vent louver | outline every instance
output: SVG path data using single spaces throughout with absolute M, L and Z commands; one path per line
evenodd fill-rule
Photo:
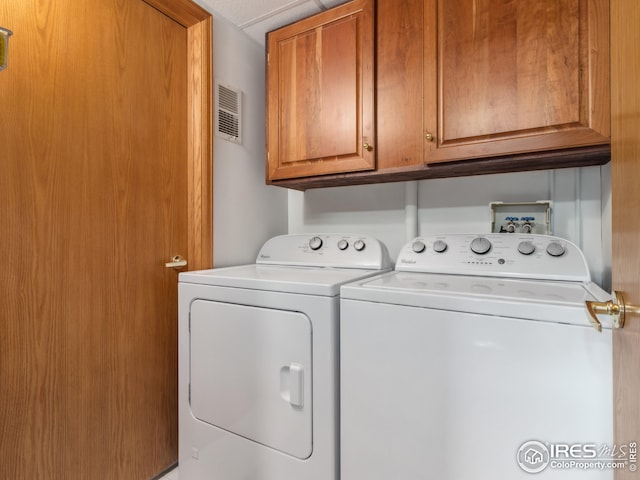
M 225 85 L 216 84 L 216 103 L 217 107 L 216 124 L 216 136 L 238 144 L 242 144 L 241 135 L 241 113 L 242 109 L 241 100 L 242 96 L 241 91 Z

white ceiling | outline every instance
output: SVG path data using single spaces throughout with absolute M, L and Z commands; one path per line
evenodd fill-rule
M 260 44 L 264 46 L 265 42 L 265 33 L 272 30 L 346 2 L 348 0 L 196 0 L 196 2 L 216 17 L 221 17 L 235 25 Z

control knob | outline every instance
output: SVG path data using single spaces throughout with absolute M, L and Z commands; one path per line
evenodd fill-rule
M 413 243 L 411 249 L 416 253 L 421 253 L 425 251 L 426 247 L 426 246 L 423 241 L 418 240 L 414 242 Z
M 433 243 L 432 247 L 434 251 L 438 253 L 442 253 L 447 250 L 448 246 L 446 242 L 442 240 L 437 240 Z
M 338 243 L 337 245 L 339 250 L 341 250 L 343 251 L 347 249 L 349 245 L 348 241 L 344 239 L 341 239 Z
M 309 246 L 313 251 L 317 250 L 321 248 L 323 244 L 323 242 L 321 238 L 317 236 L 313 237 L 309 240 Z
M 482 255 L 488 253 L 491 249 L 492 246 L 490 241 L 483 237 L 478 237 L 473 239 L 470 246 L 472 252 Z
M 362 251 L 365 249 L 366 245 L 364 241 L 362 240 L 356 240 L 353 245 L 355 250 L 358 251 Z
M 530 241 L 524 241 L 520 242 L 517 248 L 520 253 L 524 255 L 530 255 L 534 253 L 536 248 L 534 244 Z
M 547 253 L 551 256 L 555 257 L 559 257 L 563 255 L 566 251 L 565 247 L 559 242 L 554 241 L 554 242 L 549 243 L 546 249 Z

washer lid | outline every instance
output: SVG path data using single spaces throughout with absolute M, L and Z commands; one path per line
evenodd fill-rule
M 180 283 L 191 283 L 225 287 L 229 287 L 323 296 L 335 296 L 339 295 L 341 285 L 380 273 L 380 270 L 362 270 L 345 268 L 268 265 L 252 265 L 241 266 L 180 273 L 179 278 Z
M 343 286 L 341 290 L 341 298 L 354 300 L 412 306 L 425 308 L 527 319 L 590 326 L 584 304 L 586 300 L 607 301 L 611 296 L 592 282 L 572 282 L 529 280 L 406 272 L 397 271 Z M 611 320 L 603 316 L 601 320 L 606 328 L 611 328 Z

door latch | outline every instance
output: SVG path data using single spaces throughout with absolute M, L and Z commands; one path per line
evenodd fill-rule
M 187 260 L 185 259 L 180 255 L 175 255 L 171 260 L 170 262 L 165 263 L 166 268 L 169 268 L 180 269 L 187 266 Z
M 614 298 L 606 302 L 585 301 L 585 305 L 590 323 L 598 332 L 602 332 L 602 325 L 597 316 L 599 314 L 605 314 L 612 317 L 614 328 L 623 328 L 625 324 L 625 313 L 640 314 L 640 307 L 626 304 L 622 292 L 614 291 Z

